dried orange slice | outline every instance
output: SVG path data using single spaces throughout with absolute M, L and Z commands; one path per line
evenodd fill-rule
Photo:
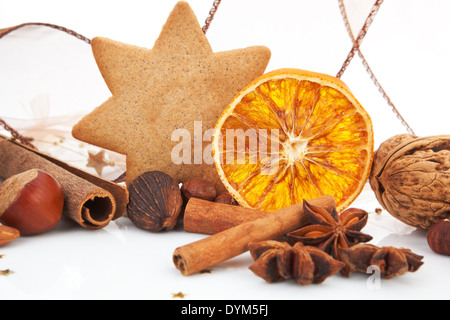
M 336 199 L 337 211 L 342 211 L 350 205 L 360 193 L 367 181 L 372 164 L 374 143 L 372 122 L 368 114 L 341 80 L 328 75 L 296 69 L 280 69 L 266 74 L 255 80 L 237 95 L 220 117 L 215 128 L 212 145 L 214 161 L 220 177 L 226 188 L 242 206 L 267 211 L 272 211 L 323 195 L 330 194 Z

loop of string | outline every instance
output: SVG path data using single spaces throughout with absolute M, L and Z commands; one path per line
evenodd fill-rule
M 384 0 L 377 0 L 374 4 L 367 18 L 356 39 L 352 38 L 353 45 L 347 57 L 339 71 L 336 76 L 337 78 L 341 78 L 346 69 L 355 55 L 356 51 L 360 51 L 360 46 L 363 40 L 366 35 L 368 30 L 374 19 L 376 14 L 377 14 L 380 7 Z M 338 0 L 339 2 L 340 11 L 346 15 L 343 0 Z M 349 24 L 347 28 L 350 28 Z
M 9 33 L 20 28 L 28 26 L 43 26 L 48 27 L 62 31 L 83 41 L 89 44 L 92 43 L 90 39 L 72 30 L 58 25 L 46 23 L 35 22 L 31 22 L 29 23 L 25 23 L 15 26 L 4 31 L 0 30 L 0 39 Z
M 402 124 L 410 134 L 415 135 L 413 130 L 406 121 L 395 106 L 375 76 L 373 72 L 359 47 L 360 43 L 361 45 L 362 37 L 359 41 L 358 46 L 353 46 L 352 49 L 353 54 L 349 55 L 343 65 L 337 76 L 338 77 L 342 76 L 343 73 L 350 62 L 351 58 L 354 56 L 354 52 L 357 51 L 362 63 L 370 77 L 381 94 L 391 108 L 393 112 Z M 343 18 L 346 29 L 353 43 L 357 43 L 357 39 L 355 40 L 348 18 L 344 4 L 344 0 L 338 0 L 339 4 L 340 11 Z M 383 1 L 377 1 L 374 5 L 374 7 L 369 15 L 372 19 L 367 22 L 370 24 L 372 23 L 374 16 L 378 11 Z M 367 26 L 364 34 L 367 33 Z
M 338 0 L 340 11 L 342 16 L 348 33 L 353 43 L 353 45 L 345 61 L 336 76 L 337 78 L 341 78 L 357 51 L 364 66 L 370 77 L 394 113 L 409 133 L 415 135 L 412 129 L 394 105 L 378 81 L 362 53 L 360 49 L 361 44 L 380 7 L 384 0 L 376 0 L 363 26 L 355 39 L 349 23 L 343 0 Z M 45 23 L 26 23 L 7 29 L 0 30 L 0 39 L 10 32 L 25 26 L 30 26 L 34 25 L 50 27 L 67 33 L 89 44 L 92 43 L 90 39 L 74 31 L 61 26 Z M 4 127 L 11 134 L 13 138 L 30 147 L 36 149 L 36 147 L 31 144 L 30 140 L 22 135 L 11 127 L 4 121 L 0 117 L 0 125 Z M 208 15 L 202 28 L 205 35 L 207 32 L 214 18 L 220 4 L 222 0 L 214 0 Z
M 0 125 L 7 131 L 11 134 L 12 138 L 29 147 L 36 150 L 37 148 L 31 143 L 29 139 L 23 136 L 17 131 L 6 123 L 5 121 L 0 118 Z
M 202 29 L 205 35 L 208 30 L 213 19 L 221 2 L 221 0 L 214 0 L 211 10 L 210 9 L 209 14 Z

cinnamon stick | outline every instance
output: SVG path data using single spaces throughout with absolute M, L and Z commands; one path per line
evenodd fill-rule
M 20 144 L 0 135 L 0 177 L 6 179 L 16 174 L 32 169 L 40 169 L 50 174 L 61 184 L 64 194 L 65 205 L 64 205 L 63 214 L 83 227 L 87 229 L 99 229 L 105 227 L 109 222 L 125 215 L 128 201 L 128 193 L 126 188 L 112 182 L 90 174 L 82 170 L 72 166 L 60 160 L 56 159 Z
M 183 222 L 184 230 L 189 232 L 207 234 L 214 234 L 225 230 L 240 224 L 261 218 L 270 213 L 268 212 L 233 205 L 223 204 L 191 197 L 187 204 L 184 213 Z
M 307 218 L 304 213 L 303 208 L 303 204 L 296 204 L 267 214 L 262 218 L 240 224 L 200 240 L 175 249 L 173 256 L 173 261 L 176 267 L 184 275 L 190 275 L 203 270 L 246 252 L 250 243 L 273 239 L 275 239 L 307 223 Z M 336 207 L 335 199 L 331 195 L 326 195 L 307 201 L 313 205 L 325 208 Z

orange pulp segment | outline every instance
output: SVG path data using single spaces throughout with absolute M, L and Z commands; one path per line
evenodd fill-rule
M 215 128 L 212 145 L 214 161 L 220 177 L 226 188 L 241 206 L 267 211 L 272 211 L 327 194 L 334 196 L 337 204 L 337 210 L 341 212 L 351 204 L 361 192 L 368 178 L 372 164 L 374 143 L 372 123 L 370 117 L 343 82 L 332 76 L 296 69 L 280 69 L 266 74 L 255 80 L 237 95 L 220 117 Z

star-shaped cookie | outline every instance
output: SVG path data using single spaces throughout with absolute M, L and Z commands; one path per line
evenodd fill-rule
M 199 177 L 207 179 L 215 183 L 219 191 L 224 189 L 214 165 L 198 158 L 198 144 L 200 140 L 200 151 L 210 152 L 211 135 L 198 136 L 200 126 L 203 134 L 214 128 L 218 118 L 237 93 L 253 80 L 264 73 L 270 58 L 270 50 L 263 46 L 259 46 L 214 53 L 191 8 L 186 2 L 178 2 L 170 15 L 152 49 L 134 46 L 99 37 L 92 39 L 91 43 L 94 56 L 100 71 L 112 95 L 108 100 L 94 110 L 73 127 L 72 133 L 74 137 L 85 142 L 126 155 L 127 167 L 127 184 L 147 171 L 158 170 L 165 172 L 178 182 L 184 182 Z M 179 148 L 187 134 L 190 134 L 190 148 Z M 190 160 L 179 163 L 179 157 Z

